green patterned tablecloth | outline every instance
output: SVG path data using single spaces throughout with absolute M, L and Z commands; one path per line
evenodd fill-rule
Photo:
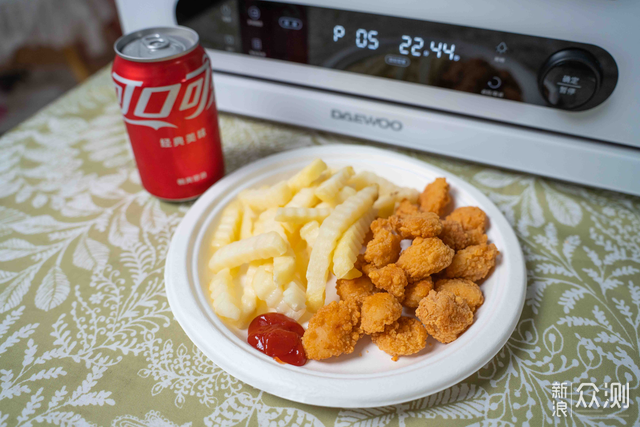
M 528 262 L 528 289 L 525 309 L 513 337 L 492 361 L 465 381 L 433 396 L 400 405 L 360 410 L 311 407 L 277 398 L 239 382 L 214 365 L 190 341 L 172 315 L 165 296 L 163 276 L 165 258 L 171 234 L 190 205 L 162 203 L 142 190 L 108 72 L 104 71 L 0 139 L 0 426 L 33 425 L 168 426 L 180 425 L 237 426 L 422 426 L 430 423 L 524 425 L 639 425 L 640 396 L 640 199 L 424 154 L 408 154 L 457 174 L 487 194 L 505 214 L 517 232 Z M 364 144 L 356 140 L 226 115 L 220 117 L 228 172 L 267 155 L 297 147 L 335 143 Z M 629 387 L 629 407 L 608 404 L 614 382 Z M 593 393 L 600 408 L 574 408 L 582 393 L 588 404 Z M 593 383 L 600 391 L 591 393 L 578 392 L 579 383 Z M 564 418 L 557 410 L 565 400 L 571 408 Z M 566 400 L 556 393 L 563 391 L 554 382 L 566 384 Z

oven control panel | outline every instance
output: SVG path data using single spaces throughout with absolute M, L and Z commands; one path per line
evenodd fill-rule
M 205 48 L 326 68 L 475 94 L 482 96 L 572 111 L 588 110 L 604 102 L 612 94 L 618 79 L 618 69 L 614 58 L 602 48 L 589 44 L 412 19 L 288 3 L 250 0 L 179 0 L 176 6 L 177 23 L 193 28 L 200 34 L 202 44 Z

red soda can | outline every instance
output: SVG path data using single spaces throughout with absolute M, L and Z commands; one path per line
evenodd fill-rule
M 161 199 L 172 201 L 193 200 L 224 175 L 224 168 L 210 62 L 205 50 L 199 45 L 198 33 L 186 27 L 158 27 L 137 31 L 124 36 L 117 40 L 114 47 L 117 55 L 114 61 L 112 72 L 118 98 L 143 186 L 151 194 Z

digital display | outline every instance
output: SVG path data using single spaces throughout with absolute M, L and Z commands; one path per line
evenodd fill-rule
M 176 7 L 177 23 L 193 28 L 200 34 L 202 45 L 206 48 L 265 58 L 280 60 L 476 94 L 490 97 L 541 105 L 550 105 L 541 93 L 539 72 L 551 55 L 564 49 L 581 48 L 597 57 L 607 74 L 608 69 L 613 69 L 617 81 L 615 62 L 607 52 L 595 46 L 565 41 L 427 21 L 366 13 L 268 1 L 242 0 L 209 1 L 180 0 Z

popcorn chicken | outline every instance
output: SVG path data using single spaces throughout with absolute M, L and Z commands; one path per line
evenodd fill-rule
M 421 237 L 425 238 L 438 236 L 442 230 L 442 224 L 439 218 L 435 213 L 429 212 L 416 212 L 418 213 L 404 215 L 400 216 L 394 215 L 389 218 L 389 222 L 392 228 L 404 239 L 412 239 L 416 237 Z
M 405 356 L 417 353 L 426 346 L 427 332 L 422 324 L 416 319 L 408 317 L 402 316 L 394 323 L 386 327 L 384 332 L 372 335 L 372 341 L 384 352 L 393 356 L 392 360 L 397 361 L 399 356 Z
M 478 227 L 478 229 L 467 230 L 466 232 L 468 240 L 468 246 L 486 244 L 488 240 L 488 236 L 482 231 Z
M 447 219 L 442 222 L 442 230 L 439 237 L 446 245 L 457 251 L 469 246 L 469 238 L 466 231 L 465 231 L 460 223 L 453 220 Z
M 410 215 L 420 213 L 420 210 L 418 205 L 410 202 L 409 200 L 403 199 L 399 204 L 395 212 L 395 215 L 400 216 Z
M 404 299 L 401 304 L 406 307 L 413 308 L 417 308 L 420 302 L 423 298 L 427 296 L 434 286 L 430 276 L 417 282 L 409 283 L 405 289 Z
M 456 253 L 451 263 L 446 269 L 444 273 L 447 278 L 464 278 L 476 282 L 486 277 L 495 264 L 497 256 L 499 252 L 494 244 L 482 244 L 480 245 L 470 246 Z M 399 265 L 402 258 L 402 256 L 398 262 Z
M 361 326 L 364 333 L 369 334 L 383 332 L 386 326 L 395 322 L 402 315 L 402 307 L 395 297 L 388 293 L 382 292 L 364 298 L 361 309 Z
M 341 300 L 353 300 L 360 303 L 367 297 L 374 294 L 374 287 L 370 279 L 364 275 L 358 278 L 349 280 L 347 279 L 338 279 L 336 285 L 336 291 Z
M 466 279 L 441 279 L 436 282 L 435 289 L 437 292 L 448 291 L 459 297 L 463 298 L 467 303 L 472 312 L 475 312 L 477 308 L 481 306 L 484 301 L 484 296 L 479 286 L 475 283 Z
M 325 306 L 320 308 L 310 320 L 302 339 L 303 346 L 308 359 L 319 360 L 343 354 L 348 354 L 354 351 L 355 345 L 362 335 L 360 324 L 360 311 L 356 301 L 335 301 Z
M 421 300 L 419 305 L 416 311 L 416 315 L 424 325 L 428 333 L 441 343 L 449 343 L 453 341 L 473 323 L 473 313 L 464 299 L 456 296 L 452 293 L 448 291 L 437 292 L 432 290 L 428 296 Z
M 397 261 L 401 248 L 400 243 L 402 239 L 401 236 L 395 234 L 387 219 L 378 219 L 372 222 L 371 227 L 373 234 L 373 239 L 367 245 L 365 253 L 365 260 L 379 268 L 393 262 Z
M 442 217 L 451 201 L 451 198 L 449 194 L 449 184 L 447 183 L 445 178 L 436 178 L 432 183 L 428 184 L 420 195 L 419 199 L 420 203 L 420 209 L 424 212 L 432 212 Z
M 395 297 L 400 301 L 402 301 L 404 297 L 404 290 L 408 283 L 404 270 L 395 264 L 389 264 L 379 269 L 371 269 L 368 274 L 370 279 L 377 288 L 384 290 Z
M 480 209 L 481 208 L 468 206 L 466 207 L 461 207 L 454 210 L 451 214 L 446 217 L 447 220 L 451 220 L 459 222 L 465 231 L 478 229 L 485 233 L 487 218 L 485 212 Z
M 396 264 L 403 269 L 411 281 L 418 281 L 442 270 L 451 264 L 454 254 L 454 250 L 447 246 L 438 238 L 428 238 L 424 239 L 419 237 L 415 239 L 410 247 L 403 251 Z

